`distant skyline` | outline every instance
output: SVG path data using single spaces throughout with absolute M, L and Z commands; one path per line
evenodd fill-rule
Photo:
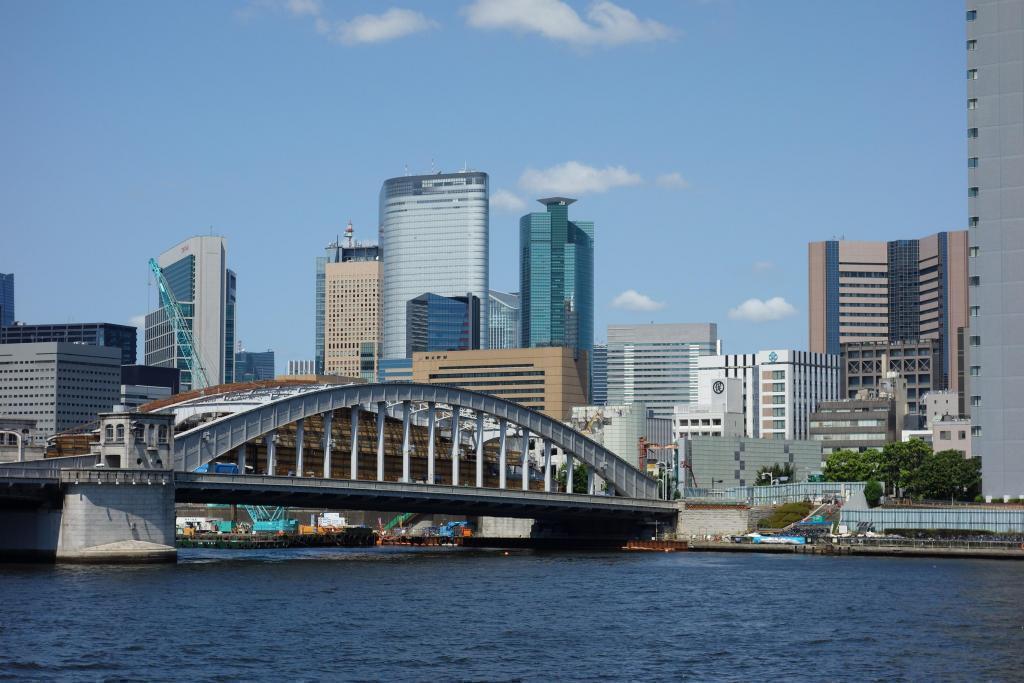
M 0 113 L 2 235 L 0 271 L 17 277 L 17 318 L 32 323 L 99 321 L 137 324 L 157 303 L 146 260 L 193 235 L 225 235 L 230 267 L 238 273 L 238 337 L 249 350 L 275 349 L 277 368 L 314 355 L 314 260 L 352 219 L 359 240 L 376 240 L 378 192 L 384 179 L 405 173 L 475 169 L 490 174 L 490 289 L 518 290 L 518 219 L 551 194 L 575 197 L 575 212 L 595 222 L 595 340 L 603 341 L 608 323 L 716 322 L 725 353 L 807 347 L 807 242 L 841 237 L 852 240 L 908 239 L 966 227 L 964 4 L 958 0 L 779 4 L 732 0 L 666 3 L 463 0 L 455 3 L 256 0 L 198 4 L 30 2 L 0 4 L 0 73 L 6 102 Z

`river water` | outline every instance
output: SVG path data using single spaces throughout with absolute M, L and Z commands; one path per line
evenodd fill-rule
M 493 681 L 602 680 L 1020 680 L 1024 674 L 1024 565 L 1016 562 L 695 553 L 560 554 L 554 553 L 389 548 L 256 551 L 183 550 L 178 565 L 122 567 L 0 565 L 0 680 L 282 680 Z

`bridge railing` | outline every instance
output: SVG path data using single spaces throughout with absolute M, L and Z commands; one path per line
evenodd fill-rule
M 174 472 L 166 470 L 142 470 L 90 468 L 91 469 L 62 469 L 57 472 L 61 484 L 78 484 L 82 483 L 124 485 L 170 485 L 174 483 Z
M 6 465 L 0 469 L 0 479 L 19 479 L 32 480 L 51 479 L 55 481 L 59 480 L 60 472 L 59 468 L 26 467 Z

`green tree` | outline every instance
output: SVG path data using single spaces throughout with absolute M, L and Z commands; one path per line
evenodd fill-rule
M 878 451 L 870 450 L 862 453 L 850 450 L 838 450 L 828 456 L 823 470 L 823 474 L 826 481 L 842 482 L 865 481 L 879 474 L 882 468 L 882 456 Z
M 916 471 L 932 453 L 932 447 L 926 442 L 916 438 L 906 442 L 892 442 L 885 445 L 881 453 L 882 466 L 881 473 L 890 492 L 897 495 L 909 485 Z
M 907 483 L 907 491 L 917 498 L 936 499 L 970 499 L 979 490 L 981 479 L 981 464 L 979 458 L 965 458 L 959 451 L 945 450 L 931 455 L 923 460 L 919 466 L 913 471 Z
M 867 502 L 868 506 L 872 508 L 876 507 L 879 503 L 883 494 L 882 487 L 879 482 L 873 479 L 869 479 L 866 483 L 864 489 L 864 495 Z
M 755 477 L 754 486 L 770 485 L 773 480 L 778 480 L 785 477 L 787 482 L 795 482 L 795 471 L 792 463 L 785 463 L 783 464 L 775 463 L 770 466 L 763 466 L 757 470 Z M 771 478 L 762 475 L 771 474 Z
M 573 470 L 573 493 L 587 493 L 587 471 L 585 465 L 575 462 Z M 560 490 L 565 490 L 566 484 L 566 467 L 564 464 L 559 467 L 556 478 Z

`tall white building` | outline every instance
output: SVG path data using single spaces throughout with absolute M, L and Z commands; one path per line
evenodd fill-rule
M 407 302 L 426 293 L 450 297 L 472 295 L 480 299 L 480 340 L 483 347 L 488 341 L 488 260 L 489 238 L 488 178 L 484 172 L 464 172 L 391 178 L 385 181 L 380 192 L 379 207 L 381 257 L 383 266 L 383 356 L 386 360 L 406 358 Z
M 226 239 L 218 236 L 196 236 L 182 242 L 161 254 L 157 260 L 172 292 L 190 323 L 198 356 L 205 371 L 208 385 L 234 382 L 235 347 L 236 274 L 227 268 Z M 183 392 L 195 388 L 184 358 L 179 352 L 173 328 L 161 302 L 159 308 L 147 314 L 145 325 L 145 365 L 176 367 L 181 370 L 180 386 Z
M 761 351 L 751 354 L 705 356 L 698 360 L 701 386 L 713 387 L 715 380 L 734 377 L 742 379 L 742 404 L 746 436 L 754 438 L 783 439 L 808 439 L 809 418 L 819 402 L 838 400 L 840 388 L 840 356 L 836 355 L 779 349 Z
M 489 314 L 489 341 L 488 348 L 495 349 L 505 349 L 520 348 L 520 298 L 518 293 L 505 293 L 491 290 L 489 294 L 488 306 Z
M 607 405 L 626 405 L 642 401 L 652 410 L 655 417 L 672 418 L 674 405 L 697 403 L 697 371 L 699 357 L 721 352 L 715 323 L 663 324 L 609 325 L 607 339 Z

